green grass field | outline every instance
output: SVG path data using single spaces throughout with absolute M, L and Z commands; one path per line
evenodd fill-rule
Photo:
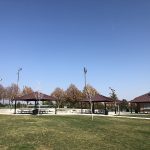
M 61 150 L 120 150 L 150 150 L 150 120 L 128 119 L 122 118 L 100 117 L 94 117 L 94 121 L 91 121 L 90 116 L 20 116 L 16 116 L 0 115 L 0 150 Z

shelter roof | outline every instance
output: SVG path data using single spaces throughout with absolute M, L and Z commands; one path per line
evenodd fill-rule
M 147 93 L 143 95 L 137 97 L 130 101 L 132 103 L 150 103 L 150 92 L 148 93 Z
M 32 92 L 32 93 L 21 96 L 14 99 L 14 100 L 18 101 L 16 100 L 21 101 L 40 101 L 38 100 L 43 101 L 51 101 L 55 100 L 55 98 L 51 96 L 38 92 Z
M 116 100 L 116 104 L 117 102 L 118 104 L 123 102 L 120 100 Z
M 99 94 L 97 94 L 91 98 L 91 101 L 94 102 L 112 102 L 114 101 L 110 98 Z M 83 99 L 82 102 L 89 102 L 90 100 L 86 98 L 87 99 Z

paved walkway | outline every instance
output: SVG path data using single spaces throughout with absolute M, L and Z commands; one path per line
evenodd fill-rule
M 112 115 L 108 115 L 108 117 L 123 118 L 136 119 L 143 119 L 150 120 L 150 118 L 143 117 L 139 117 L 127 116 L 118 116 Z M 105 114 L 105 116 L 106 116 L 106 115 Z
M 93 114 L 93 118 L 94 116 L 101 117 L 110 117 L 119 118 L 123 118 L 136 119 L 144 119 L 142 120 L 147 119 L 145 120 L 150 120 L 150 118 L 142 117 L 133 117 L 132 115 L 130 116 L 125 116 L 121 115 L 123 116 L 115 115 L 109 115 L 97 114 Z M 65 116 L 70 115 L 74 115 L 87 116 L 91 116 L 91 114 L 73 114 L 69 113 L 71 114 L 67 113 L 69 114 L 63 114 L 65 113 L 61 114 L 60 113 L 58 114 L 50 114 L 52 115 Z
M 127 113 L 123 114 L 123 113 L 120 115 L 115 115 L 112 113 L 108 114 L 110 115 L 98 114 L 93 114 L 93 116 L 102 117 L 109 117 L 122 118 L 137 119 L 143 119 L 150 120 L 150 118 L 147 118 L 145 115 L 145 118 L 143 113 L 143 117 L 133 116 L 135 114 L 129 114 L 131 113 L 125 114 Z M 87 116 L 91 116 L 91 114 L 82 114 L 78 112 L 79 113 L 72 113 L 68 112 L 70 113 L 65 113 L 57 112 L 57 114 L 54 113 L 56 112 L 51 112 L 53 113 L 43 114 L 38 114 L 41 115 L 57 115 L 61 116 L 64 115 L 62 116 L 71 115 L 78 115 L 82 116 L 80 115 L 84 116 L 82 115 Z M 5 115 L 32 115 L 30 114 L 14 114 L 14 110 L 12 109 L 1 109 L 0 112 L 0 114 Z

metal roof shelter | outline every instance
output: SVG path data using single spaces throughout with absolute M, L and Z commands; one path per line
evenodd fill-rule
M 110 98 L 99 94 L 94 95 L 96 96 L 91 97 L 91 99 L 87 98 L 82 100 L 81 103 L 81 110 L 82 108 L 82 104 L 83 102 L 87 102 L 90 103 L 91 102 L 93 107 L 92 110 L 93 113 L 95 113 L 94 103 L 100 102 L 104 102 L 105 106 L 105 111 L 106 109 L 106 104 L 110 102 L 112 103 L 113 101 L 114 103 L 113 99 Z
M 136 104 L 137 107 L 136 108 L 135 112 L 138 112 L 136 113 L 141 112 L 150 112 L 150 92 L 148 93 L 147 93 L 143 95 L 137 97 L 130 101 L 131 105 L 131 108 L 132 108 L 132 105 L 135 104 Z M 132 109 L 131 109 L 131 113 L 132 113 Z
M 51 96 L 49 96 L 45 94 L 38 92 L 32 92 L 32 93 L 24 95 L 20 97 L 15 98 L 14 100 L 19 101 L 36 101 L 40 99 L 40 101 L 48 101 L 46 100 L 51 101 L 55 99 Z
M 35 107 L 36 107 L 38 102 L 41 101 L 55 101 L 55 98 L 51 96 L 38 92 L 33 92 L 29 94 L 28 94 L 18 97 L 14 98 L 13 101 L 15 101 L 15 115 L 16 113 L 16 105 L 17 101 L 25 101 L 29 102 L 30 101 L 34 101 L 35 103 Z
M 150 103 L 150 92 L 148 93 L 147 93 L 143 95 L 137 97 L 130 101 L 132 103 Z
M 114 101 L 110 98 L 99 94 L 94 95 L 96 96 L 91 97 L 91 102 L 112 102 Z M 89 102 L 89 99 L 85 98 L 87 99 L 83 99 L 82 102 Z

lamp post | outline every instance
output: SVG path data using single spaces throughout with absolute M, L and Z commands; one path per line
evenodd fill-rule
M 17 74 L 17 89 L 18 87 L 20 76 L 20 71 L 22 71 L 22 68 L 19 68 Z M 18 94 L 18 89 L 17 92 Z
M 87 70 L 84 66 L 84 74 L 85 86 L 85 90 L 86 88 L 86 76 Z
M 87 70 L 84 66 L 84 72 L 85 86 L 85 90 L 86 98 L 89 98 L 89 100 L 91 108 L 91 115 L 93 121 L 93 112 L 92 107 L 93 107 L 90 93 L 88 91 L 87 86 L 86 82 L 87 84 L 86 79 Z
M 19 68 L 17 72 L 17 94 L 15 95 L 18 95 L 19 87 L 18 87 L 20 76 L 20 71 L 22 71 L 22 68 Z M 16 99 L 15 101 L 15 115 L 16 113 Z

